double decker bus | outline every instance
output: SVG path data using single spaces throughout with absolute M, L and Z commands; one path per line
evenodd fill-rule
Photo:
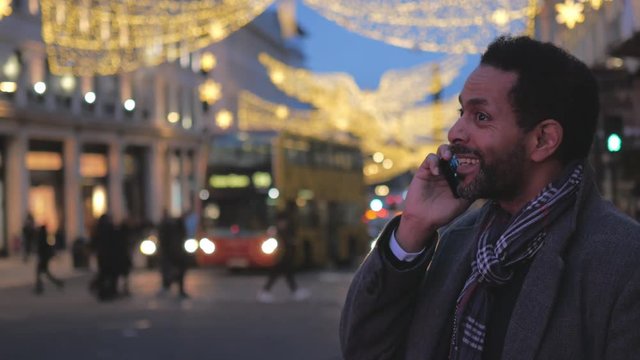
M 362 155 L 357 145 L 316 139 L 283 132 L 279 134 L 267 133 L 240 133 L 239 137 L 231 135 L 214 140 L 210 163 L 207 170 L 207 188 L 202 196 L 203 228 L 202 237 L 213 243 L 215 251 L 197 252 L 197 260 L 200 265 L 222 265 L 230 268 L 265 267 L 273 265 L 278 260 L 278 239 L 273 227 L 277 211 L 287 209 L 292 216 L 296 231 L 294 238 L 296 265 L 305 267 L 320 266 L 331 264 L 343 265 L 352 263 L 368 250 L 368 235 L 362 219 L 366 204 L 365 187 L 362 170 Z

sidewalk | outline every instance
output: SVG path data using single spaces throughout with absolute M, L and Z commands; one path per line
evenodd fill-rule
M 0 289 L 29 285 L 33 286 L 35 282 L 35 274 L 37 258 L 34 253 L 25 263 L 20 253 L 6 258 L 0 258 Z M 86 269 L 73 269 L 72 258 L 69 250 L 63 250 L 57 252 L 55 256 L 50 260 L 49 267 L 52 274 L 59 278 L 66 279 L 91 273 Z

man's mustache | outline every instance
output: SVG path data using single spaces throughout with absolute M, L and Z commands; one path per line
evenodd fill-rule
M 482 157 L 481 153 L 477 150 L 458 144 L 451 144 L 449 148 L 452 154 L 457 154 L 455 155 L 464 154 L 471 154 L 477 157 L 481 161 Z

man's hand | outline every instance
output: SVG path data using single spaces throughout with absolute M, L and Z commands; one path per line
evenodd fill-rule
M 399 244 L 406 252 L 417 252 L 430 245 L 428 241 L 432 238 L 438 228 L 447 224 L 467 209 L 470 205 L 471 201 L 459 198 L 455 198 L 438 166 L 439 159 L 450 160 L 452 156 L 448 145 L 441 145 L 438 149 L 438 154 L 429 154 L 422 163 L 411 181 L 407 194 L 403 213 L 396 235 Z

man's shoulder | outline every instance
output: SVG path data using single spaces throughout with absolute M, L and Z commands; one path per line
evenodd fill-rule
M 606 200 L 600 199 L 589 204 L 589 206 L 585 207 L 576 225 L 577 230 L 584 236 L 592 238 L 596 237 L 618 242 L 620 241 L 627 242 L 640 246 L 640 223 L 618 209 L 610 202 Z
M 625 214 L 608 201 L 602 200 L 594 202 L 585 207 L 577 221 L 573 241 L 570 247 L 570 256 L 575 257 L 583 263 L 599 268 L 605 267 L 609 269 L 617 268 L 623 272 L 632 271 L 637 267 L 640 256 L 640 223 Z

